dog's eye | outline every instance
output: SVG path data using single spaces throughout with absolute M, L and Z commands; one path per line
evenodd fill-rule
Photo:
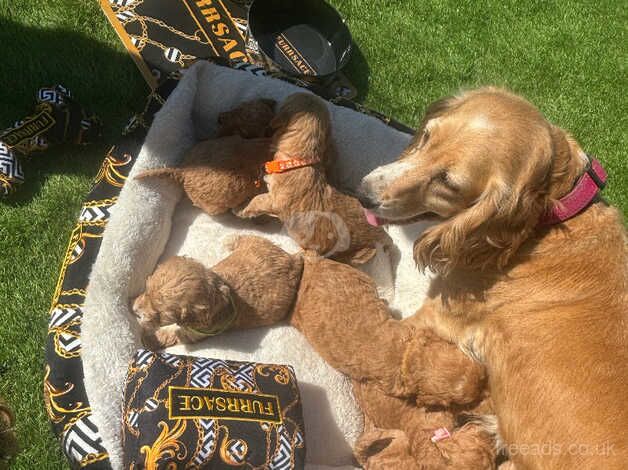
M 448 172 L 444 170 L 435 175 L 434 180 L 437 181 L 449 189 L 454 192 L 459 192 L 460 190 L 459 185 L 453 182 Z

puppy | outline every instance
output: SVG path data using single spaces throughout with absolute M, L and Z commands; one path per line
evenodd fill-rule
M 238 135 L 246 139 L 251 139 L 269 136 L 270 130 L 269 125 L 275 115 L 274 110 L 276 103 L 273 99 L 258 99 L 245 102 L 233 109 L 219 114 L 218 119 L 219 130 L 218 137 Z
M 181 168 L 162 168 L 145 171 L 135 176 L 136 180 L 152 177 L 171 178 L 181 185 L 185 193 L 194 205 L 210 215 L 218 215 L 240 206 L 264 190 L 260 175 L 262 166 L 270 157 L 270 140 L 263 137 L 268 133 L 270 122 L 274 115 L 273 108 L 275 101 L 263 99 L 246 102 L 232 110 L 219 114 L 219 138 L 206 140 L 194 146 L 185 158 Z
M 408 322 L 418 328 L 431 327 L 440 337 L 452 341 L 487 369 L 499 434 L 516 469 L 625 469 L 628 461 L 627 405 L 628 387 L 628 240 L 620 212 L 595 195 L 605 176 L 569 134 L 549 123 L 531 103 L 506 91 L 486 87 L 443 100 L 431 106 L 415 138 L 397 161 L 376 169 L 361 181 L 362 203 L 369 208 L 371 222 L 399 224 L 429 216 L 438 222 L 415 241 L 414 256 L 418 265 L 437 273 L 422 309 Z M 442 376 L 441 387 L 444 392 L 460 381 Z
M 356 443 L 355 456 L 365 470 L 386 469 L 421 470 L 426 469 L 475 470 L 491 470 L 496 468 L 496 449 L 493 436 L 480 425 L 472 422 L 458 426 L 455 411 L 447 409 L 431 409 L 420 407 L 408 400 L 387 395 L 372 383 L 366 382 L 354 382 L 354 395 L 365 415 L 365 431 Z M 434 432 L 446 429 L 449 435 Z
M 485 376 L 483 368 L 469 359 L 454 345 L 439 338 L 428 330 L 416 328 L 407 322 L 393 319 L 386 303 L 379 298 L 375 284 L 368 276 L 350 266 L 323 258 L 310 251 L 304 255 L 302 277 L 290 323 L 301 331 L 316 351 L 333 367 L 349 376 L 353 380 L 356 399 L 377 433 L 365 433 L 356 449 L 357 458 L 368 468 L 376 469 L 385 462 L 392 468 L 433 468 L 419 466 L 420 462 L 433 461 L 436 468 L 479 470 L 494 468 L 496 451 L 493 435 L 482 427 L 473 423 L 454 430 L 455 416 L 458 411 L 475 411 L 484 394 Z M 454 431 L 446 442 L 432 442 L 434 430 L 444 427 Z M 442 387 L 444 374 L 454 384 L 445 391 Z M 449 410 L 431 411 L 436 407 L 452 403 L 456 405 Z M 394 446 L 384 452 L 383 448 L 395 437 L 399 437 Z M 414 466 L 403 466 L 412 461 Z
M 274 152 L 273 161 L 266 165 L 265 179 L 269 192 L 254 197 L 249 204 L 236 214 L 242 217 L 253 217 L 266 214 L 279 218 L 292 238 L 303 248 L 337 260 L 357 265 L 366 263 L 375 255 L 378 242 L 387 245 L 391 242 L 383 229 L 369 226 L 364 217 L 362 208 L 356 199 L 340 192 L 328 184 L 325 171 L 332 149 L 329 111 L 322 100 L 309 93 L 296 93 L 286 99 L 271 124 L 274 131 L 272 148 Z
M 231 243 L 232 253 L 209 270 L 191 258 L 173 257 L 160 264 L 152 275 L 147 279 L 145 292 L 134 300 L 133 311 L 143 329 L 146 346 L 154 349 L 166 347 L 179 343 L 192 343 L 233 328 L 251 328 L 273 324 L 283 319 L 292 309 L 301 276 L 303 263 L 301 254 L 290 255 L 266 239 L 254 236 L 240 236 Z

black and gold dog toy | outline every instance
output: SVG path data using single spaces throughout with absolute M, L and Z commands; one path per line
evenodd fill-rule
M 9 195 L 25 180 L 21 165 L 17 155 L 29 156 L 37 152 L 45 150 L 53 145 L 65 142 L 80 144 L 85 144 L 90 142 L 100 135 L 101 127 L 101 122 L 96 116 L 87 112 L 72 96 L 70 90 L 58 85 L 51 88 L 41 88 L 37 94 L 37 102 L 34 113 L 16 122 L 12 127 L 0 132 L 0 197 Z

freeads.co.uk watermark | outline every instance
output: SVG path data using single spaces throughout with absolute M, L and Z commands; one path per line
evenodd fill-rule
M 568 443 L 545 442 L 541 443 L 510 444 L 505 446 L 505 451 L 512 457 L 517 455 L 524 456 L 555 456 L 562 455 L 585 456 L 609 457 L 615 455 L 615 444 L 610 442 L 592 443 Z

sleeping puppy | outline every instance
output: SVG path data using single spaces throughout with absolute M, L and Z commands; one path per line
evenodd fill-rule
M 218 137 L 238 135 L 246 139 L 250 139 L 264 137 L 268 136 L 270 130 L 269 125 L 275 114 L 274 110 L 276 103 L 273 99 L 257 99 L 244 102 L 233 109 L 219 114 L 218 119 L 219 130 Z
M 274 100 L 261 99 L 246 102 L 235 108 L 219 115 L 219 138 L 206 140 L 194 146 L 185 158 L 181 168 L 162 168 L 145 171 L 139 174 L 134 178 L 166 177 L 174 180 L 181 185 L 185 193 L 194 205 L 210 215 L 218 215 L 240 206 L 264 190 L 260 177 L 260 170 L 269 157 L 270 139 L 264 138 L 268 131 L 273 114 Z
M 171 257 L 157 267 L 154 273 L 147 279 L 145 292 L 134 300 L 133 311 L 143 329 L 145 345 L 153 349 L 163 348 L 179 343 L 192 343 L 220 333 L 232 328 L 251 328 L 273 324 L 283 319 L 292 308 L 301 276 L 303 262 L 301 254 L 290 255 L 266 239 L 254 236 L 242 236 L 234 239 L 229 248 L 233 250 L 229 256 L 210 269 L 189 258 Z
M 452 341 L 486 367 L 497 418 L 493 422 L 516 469 L 625 469 L 628 461 L 628 334 L 628 241 L 620 212 L 594 195 L 605 176 L 566 132 L 548 122 L 533 105 L 509 92 L 493 88 L 484 88 L 440 101 L 430 108 L 418 133 L 398 161 L 378 168 L 364 178 L 361 187 L 363 204 L 370 210 L 370 222 L 399 224 L 428 217 L 438 222 L 415 241 L 414 256 L 418 266 L 438 272 L 423 307 L 408 323 L 433 328 L 442 338 Z M 442 389 L 452 386 L 444 377 Z
M 431 468 L 463 470 L 490 470 L 494 468 L 496 450 L 493 436 L 482 427 L 473 423 L 455 429 L 456 411 L 474 409 L 485 386 L 485 373 L 483 367 L 470 361 L 455 345 L 443 340 L 428 330 L 415 328 L 407 323 L 394 319 L 386 303 L 379 298 L 375 282 L 364 273 L 348 265 L 321 257 L 310 251 L 303 256 L 303 271 L 290 323 L 297 328 L 327 363 L 353 380 L 356 400 L 374 429 L 364 433 L 356 450 L 357 456 L 366 469 L 389 468 Z M 435 430 L 440 428 L 452 429 L 451 435 L 439 442 L 431 441 Z M 456 384 L 443 391 L 443 375 Z M 441 405 L 455 403 L 456 408 L 444 409 Z
M 241 217 L 253 217 L 265 214 L 280 218 L 291 237 L 304 249 L 313 250 L 322 255 L 355 265 L 367 263 L 375 254 L 378 242 L 387 245 L 391 242 L 383 229 L 370 226 L 364 219 L 363 210 L 356 199 L 340 192 L 328 184 L 325 172 L 332 148 L 329 110 L 322 100 L 309 93 L 296 93 L 286 99 L 271 125 L 274 131 L 272 148 L 274 152 L 273 161 L 265 164 L 268 192 L 254 197 L 247 206 L 235 213 Z
M 356 443 L 354 454 L 364 470 L 392 469 L 415 470 L 494 470 L 496 466 L 496 445 L 492 435 L 478 423 L 471 422 L 463 424 L 459 422 L 462 415 L 450 409 L 429 408 L 417 406 L 411 401 L 385 394 L 379 388 L 368 382 L 354 382 L 353 389 L 354 395 L 365 415 L 365 430 Z M 435 430 L 453 430 L 449 434 L 436 438 Z M 483 402 L 478 407 L 487 405 Z

